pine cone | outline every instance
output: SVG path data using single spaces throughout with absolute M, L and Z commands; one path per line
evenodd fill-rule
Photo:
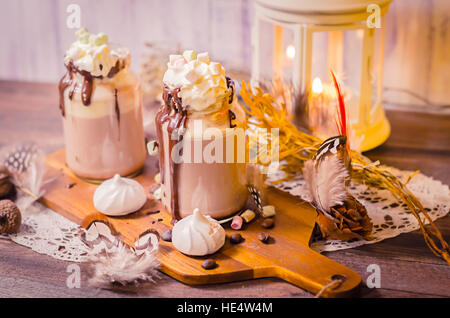
M 20 227 L 21 223 L 21 215 L 20 211 L 16 205 L 12 201 L 8 200 L 0 200 L 0 234 L 10 234 L 17 233 Z
M 317 222 L 319 226 L 322 238 L 329 239 L 334 239 L 346 241 L 357 238 L 360 239 L 371 240 L 372 223 L 364 206 L 352 196 L 349 196 L 343 205 L 332 207 L 329 214 L 332 218 L 332 219 L 322 212 L 318 210 L 318 217 Z
M 15 187 L 12 183 L 10 179 L 10 175 L 7 169 L 4 167 L 0 165 L 0 199 L 14 199 L 16 192 Z

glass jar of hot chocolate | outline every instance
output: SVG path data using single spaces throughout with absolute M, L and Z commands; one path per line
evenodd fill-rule
M 196 207 L 206 215 L 219 219 L 227 217 L 241 210 L 244 206 L 248 196 L 246 172 L 245 133 L 242 127 L 245 115 L 235 103 L 233 82 L 225 74 L 225 69 L 218 63 L 210 61 L 208 53 L 197 53 L 193 51 L 186 51 L 181 55 L 171 55 L 163 81 L 163 103 L 155 119 L 160 160 L 162 202 L 176 221 L 191 214 Z
M 65 54 L 65 65 L 68 71 L 61 80 L 59 85 L 60 99 L 60 107 L 63 118 L 66 158 L 67 165 L 79 178 L 94 182 L 110 178 L 117 174 L 124 176 L 132 176 L 138 174 L 143 168 L 146 155 L 142 115 L 142 97 L 139 79 L 129 70 L 130 56 L 128 49 L 110 44 L 105 34 L 91 34 L 85 29 L 81 29 L 76 33 L 77 39 Z

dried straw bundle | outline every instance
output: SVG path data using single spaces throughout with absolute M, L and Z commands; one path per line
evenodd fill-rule
M 259 88 L 255 88 L 255 94 L 250 85 L 243 81 L 240 93 L 245 105 L 240 105 L 250 118 L 246 127 L 250 133 L 258 134 L 258 129 L 264 129 L 279 128 L 279 140 L 276 144 L 279 148 L 279 161 L 283 163 L 281 168 L 286 174 L 286 178 L 278 180 L 274 183 L 279 183 L 296 175 L 301 172 L 305 161 L 311 159 L 322 142 L 320 139 L 298 129 L 290 122 L 285 104 L 276 102 L 272 96 L 264 92 Z M 450 266 L 450 249 L 439 230 L 417 198 L 407 189 L 406 185 L 413 176 L 419 172 L 417 170 L 404 184 L 378 162 L 373 162 L 368 158 L 357 152 L 350 150 L 352 180 L 374 187 L 388 190 L 397 198 L 407 205 L 409 209 L 417 219 L 426 243 L 435 255 L 443 258 Z M 268 139 L 261 142 L 271 145 L 276 141 Z M 267 153 L 259 153 L 260 156 L 267 156 Z M 258 149 L 272 149 L 264 146 Z M 428 220 L 430 227 L 424 226 Z

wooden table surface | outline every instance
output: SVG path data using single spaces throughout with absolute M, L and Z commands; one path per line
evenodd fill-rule
M 8 240 L 0 239 L 0 297 L 123 297 L 134 296 L 159 297 L 311 297 L 311 294 L 280 280 L 271 278 L 206 286 L 187 286 L 163 274 L 156 284 L 146 283 L 137 288 L 120 288 L 113 290 L 100 290 L 87 286 L 82 274 L 81 289 L 69 289 L 66 285 L 68 262 L 56 260 L 48 256 L 42 255 Z M 381 289 L 370 289 L 364 286 L 361 290 L 361 297 L 450 297 L 450 267 L 442 260 L 433 255 L 426 245 L 419 230 L 377 243 L 347 250 L 326 253 L 327 256 L 357 271 L 362 277 L 364 283 L 370 274 L 366 268 L 371 264 L 378 264 L 381 270 Z M 392 134 L 388 141 L 380 147 L 367 153 L 370 158 L 398 168 L 412 170 L 419 169 L 426 174 L 450 185 L 450 116 L 414 113 L 410 112 L 387 111 L 392 127 Z M 0 148 L 12 142 L 34 141 L 50 153 L 63 147 L 62 125 L 58 105 L 56 84 L 44 84 L 4 81 L 0 81 Z M 446 216 L 436 222 L 446 240 L 450 242 L 450 216 Z

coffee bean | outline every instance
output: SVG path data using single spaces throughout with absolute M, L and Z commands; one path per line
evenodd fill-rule
M 212 259 L 206 259 L 206 260 L 202 262 L 201 267 L 202 265 L 202 268 L 209 270 L 209 269 L 213 269 L 218 266 L 217 265 L 216 261 Z
M 268 229 L 273 227 L 275 222 L 274 222 L 273 218 L 268 218 L 264 220 L 261 224 L 261 226 Z
M 243 237 L 239 233 L 236 233 L 232 234 L 230 238 L 230 242 L 233 244 L 238 244 L 242 242 L 243 241 Z
M 172 229 L 168 229 L 164 231 L 163 231 L 161 235 L 161 239 L 165 241 L 170 242 L 172 241 Z
M 160 210 L 150 210 L 143 212 L 146 214 L 144 215 L 149 215 L 156 214 L 160 213 Z
M 269 243 L 268 242 L 270 238 L 270 235 L 269 234 L 265 232 L 260 232 L 262 233 L 258 234 L 258 238 L 261 242 L 265 243 Z

